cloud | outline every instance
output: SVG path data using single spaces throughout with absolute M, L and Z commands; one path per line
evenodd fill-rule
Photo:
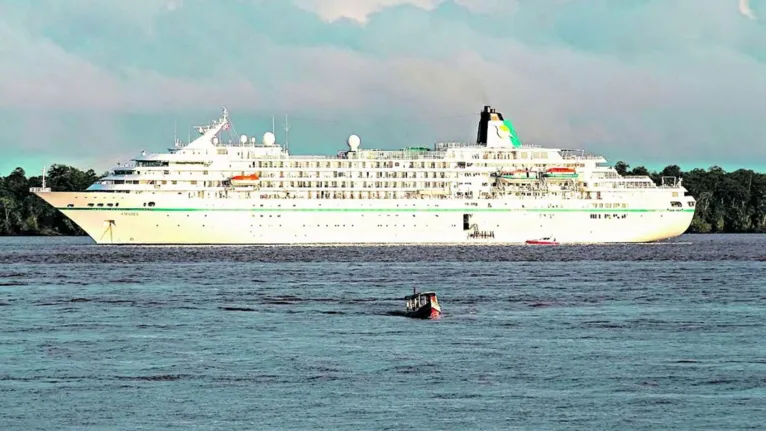
M 52 0 L 10 2 L 0 24 L 0 118 L 26 127 L 12 129 L 0 144 L 5 150 L 35 137 L 34 150 L 51 158 L 73 155 L 101 160 L 112 154 L 165 149 L 175 116 L 184 123 L 205 121 L 226 104 L 235 116 L 255 122 L 272 114 L 291 113 L 293 150 L 332 153 L 352 130 L 362 133 L 363 145 L 387 148 L 437 140 L 470 139 L 475 135 L 475 113 L 485 104 L 492 104 L 512 118 L 523 140 L 565 147 L 586 147 L 610 156 L 650 161 L 743 162 L 766 155 L 766 126 L 760 117 L 766 110 L 766 26 L 741 19 L 724 1 L 704 0 L 617 2 L 606 0 L 527 0 L 505 1 L 451 0 L 376 1 L 240 0 L 226 3 L 202 0 L 148 0 L 134 4 L 103 0 L 73 0 L 65 5 Z M 236 123 L 243 133 L 261 134 L 263 123 L 248 129 L 243 121 Z M 68 133 L 82 134 L 82 139 L 55 139 Z
M 757 18 L 754 12 L 751 8 L 749 4 L 749 0 L 740 0 L 739 3 L 739 10 L 741 14 L 751 19 L 757 19 Z
M 371 15 L 395 6 L 410 6 L 430 11 L 449 0 L 294 0 L 295 4 L 299 7 L 316 14 L 326 21 L 333 22 L 340 19 L 349 19 L 362 24 L 366 23 Z M 462 6 L 471 12 L 478 13 L 487 13 L 499 11 L 512 11 L 516 9 L 520 0 L 453 0 L 454 4 Z M 567 0 L 553 0 L 560 3 Z
M 343 18 L 354 20 L 361 23 L 365 23 L 370 15 L 374 13 L 393 6 L 406 5 L 410 5 L 427 10 L 431 10 L 439 4 L 442 0 L 295 0 L 296 5 L 306 10 L 316 13 L 323 19 L 331 22 Z

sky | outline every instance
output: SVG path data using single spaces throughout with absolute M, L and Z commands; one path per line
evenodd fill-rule
M 766 171 L 766 0 L 133 0 L 0 0 L 0 172 L 5 174 L 19 165 L 33 175 L 46 165 L 60 163 L 103 171 L 142 152 L 161 152 L 172 146 L 175 134 L 186 141 L 191 125 L 206 124 L 228 107 L 236 135 L 261 136 L 275 121 L 278 142 L 287 140 L 282 125 L 288 115 L 290 151 L 303 154 L 336 154 L 352 132 L 361 136 L 362 147 L 390 149 L 448 141 L 475 141 L 478 112 L 488 103 L 512 120 L 522 142 L 560 148 L 581 148 L 609 159 L 657 169 L 675 163 L 686 169 L 719 165 L 730 171 L 741 167 Z

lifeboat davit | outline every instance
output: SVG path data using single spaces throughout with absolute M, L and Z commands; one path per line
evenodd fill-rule
M 233 176 L 230 180 L 232 185 L 239 186 L 254 185 L 258 184 L 260 179 L 258 174 L 252 174 L 248 175 L 241 175 Z

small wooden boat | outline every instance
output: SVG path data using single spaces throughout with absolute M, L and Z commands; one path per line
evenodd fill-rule
M 440 317 L 441 313 L 441 309 L 435 292 L 422 292 L 418 293 L 415 287 L 412 295 L 409 295 L 404 298 L 406 302 L 406 310 L 405 315 L 408 317 L 424 319 L 436 319 Z
M 529 245 L 559 245 L 559 241 L 558 243 L 555 238 L 549 237 L 543 237 L 543 238 L 527 240 L 526 241 L 525 243 Z

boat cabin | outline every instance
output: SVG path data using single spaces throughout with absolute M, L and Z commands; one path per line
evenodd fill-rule
M 437 302 L 436 296 L 436 292 L 420 292 L 415 294 L 411 295 L 405 297 L 407 307 L 407 311 L 413 311 L 427 305 L 432 301 Z

